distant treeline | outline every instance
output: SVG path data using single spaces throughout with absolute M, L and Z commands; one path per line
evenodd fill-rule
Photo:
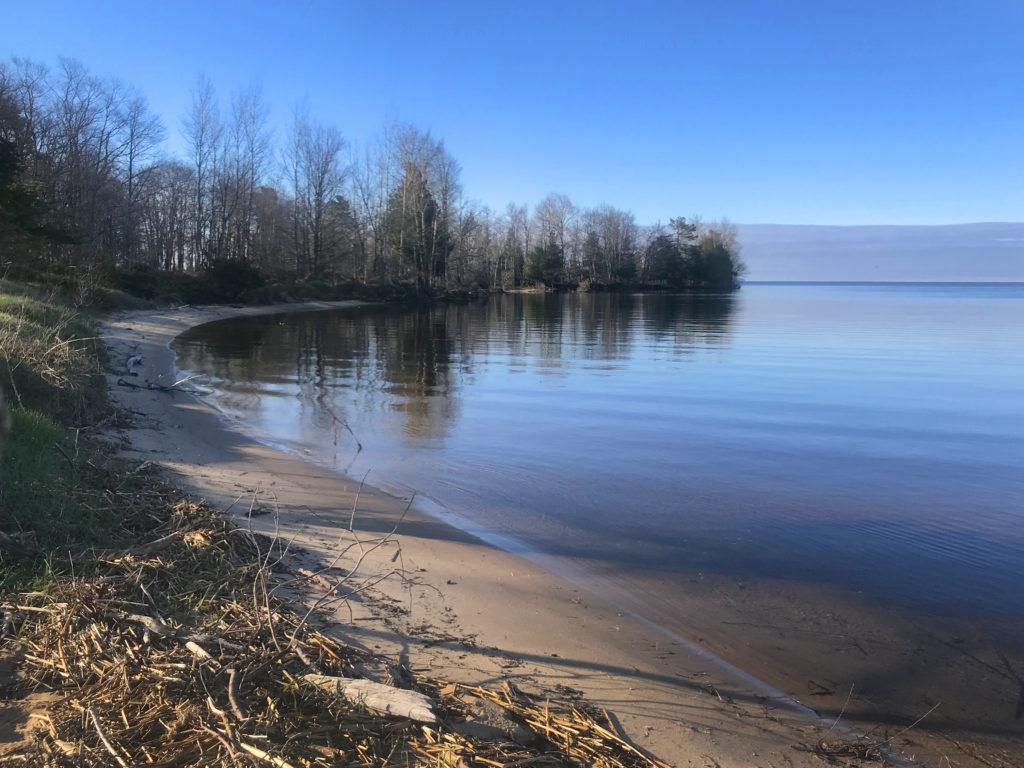
M 286 137 L 274 137 L 269 128 L 269 109 L 257 87 L 239 91 L 223 106 L 209 80 L 197 81 L 187 113 L 178 121 L 187 151 L 184 158 L 169 157 L 163 148 L 168 129 L 137 90 L 118 81 L 95 76 L 75 61 L 63 60 L 54 68 L 16 57 L 0 67 L 0 258 L 7 273 L 71 275 L 83 283 L 119 271 L 200 273 L 281 282 L 307 281 L 411 284 L 416 292 L 529 285 L 593 288 L 641 284 L 679 287 L 732 289 L 742 271 L 734 231 L 726 222 L 708 226 L 695 219 L 674 218 L 666 225 L 639 226 L 630 212 L 608 206 L 581 210 L 563 195 L 551 194 L 532 209 L 512 203 L 497 213 L 464 197 L 458 163 L 432 135 L 409 124 L 389 124 L 370 146 L 352 149 L 339 130 L 297 110 Z

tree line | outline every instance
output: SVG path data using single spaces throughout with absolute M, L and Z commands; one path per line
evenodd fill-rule
M 276 280 L 413 282 L 419 292 L 469 287 L 658 285 L 730 289 L 742 273 L 734 229 L 727 223 L 705 224 L 696 219 L 673 218 L 667 224 L 639 225 L 631 212 L 607 205 L 580 209 L 565 196 L 552 193 L 533 207 L 513 203 L 496 212 L 466 197 L 460 181 L 460 166 L 439 139 L 411 124 L 390 122 L 369 146 L 353 147 L 336 127 L 321 122 L 296 108 L 285 136 L 272 135 L 269 108 L 259 88 L 244 88 L 222 102 L 210 80 L 201 77 L 191 91 L 191 102 L 177 126 L 186 149 L 182 157 L 169 156 L 165 148 L 169 129 L 138 90 L 119 81 L 94 75 L 75 60 L 62 60 L 53 68 L 18 57 L 0 65 L 0 238 L 7 269 L 63 270 L 83 275 L 116 267 L 192 272 L 227 262 L 247 265 Z

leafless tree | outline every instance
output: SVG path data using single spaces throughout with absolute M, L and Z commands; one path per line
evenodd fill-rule
M 140 194 L 140 176 L 147 173 L 150 169 L 154 154 L 164 138 L 164 127 L 159 118 L 151 113 L 144 98 L 139 93 L 131 93 L 124 104 L 123 129 L 123 146 L 119 153 L 122 158 L 122 176 L 124 192 L 124 217 L 122 227 L 123 257 L 129 264 L 138 258 L 136 238 L 136 215 Z
M 190 107 L 183 120 L 183 134 L 188 146 L 193 173 L 192 237 L 193 241 L 193 262 L 198 265 L 204 262 L 209 253 L 208 245 L 210 210 L 210 195 L 220 149 L 222 129 L 214 87 L 207 77 L 200 77 L 192 91 Z
M 330 207 L 343 192 L 347 170 L 342 158 L 345 142 L 341 134 L 336 128 L 311 121 L 306 115 L 296 111 L 287 159 L 292 183 L 293 209 L 293 224 L 296 270 L 304 277 L 317 273 L 327 265 L 325 257 L 336 244 L 329 218 Z

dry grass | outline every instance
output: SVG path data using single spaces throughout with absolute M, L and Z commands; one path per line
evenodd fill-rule
M 288 766 L 597 766 L 605 768 L 662 766 L 621 739 L 608 716 L 578 701 L 540 700 L 509 687 L 493 690 L 404 677 L 406 684 L 430 696 L 439 720 L 430 726 L 377 714 L 304 683 L 307 672 L 358 678 L 381 663 L 317 630 L 260 586 L 272 581 L 281 546 L 230 523 L 207 507 L 184 501 L 152 479 L 121 492 L 120 508 L 133 511 L 127 520 L 136 546 L 75 555 L 74 574 L 58 579 L 45 591 L 10 596 L 4 605 L 5 646 L 21 655 L 27 686 L 59 695 L 31 747 L 21 756 L 29 765 L 52 766 Z M 473 698 L 491 701 L 536 736 L 528 747 L 505 739 L 466 738 L 452 727 L 465 718 Z
M 449 712 L 465 714 L 474 710 L 471 704 L 473 699 L 491 702 L 500 707 L 548 745 L 550 751 L 542 752 L 511 744 L 476 743 L 450 732 L 425 730 L 426 741 L 417 744 L 417 751 L 428 765 L 485 765 L 503 768 L 507 766 L 593 766 L 597 768 L 617 768 L 621 766 L 646 766 L 650 768 L 669 768 L 666 764 L 637 749 L 622 736 L 608 713 L 581 700 L 529 696 L 506 682 L 500 689 L 451 683 L 434 690 Z
M 12 407 L 30 408 L 64 420 L 79 420 L 90 406 L 102 398 L 100 361 L 98 343 L 89 320 L 76 310 L 48 296 L 6 283 L 0 283 L 0 386 L 7 390 L 7 399 Z

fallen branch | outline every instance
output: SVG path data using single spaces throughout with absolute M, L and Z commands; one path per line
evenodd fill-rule
M 281 758 L 270 754 L 254 745 L 247 743 L 243 741 L 239 741 L 239 746 L 244 750 L 257 758 L 280 768 L 294 768 L 294 766 Z
M 117 385 L 136 390 L 146 390 L 159 391 L 169 393 L 176 391 L 180 391 L 179 386 L 196 377 L 196 375 L 191 375 L 178 380 L 170 385 L 163 385 L 148 381 L 143 385 L 137 384 L 127 381 L 122 377 L 117 379 Z
M 437 721 L 432 702 L 427 696 L 415 691 L 400 689 L 363 679 L 357 679 L 309 673 L 302 676 L 304 680 L 328 693 L 336 695 L 376 713 L 413 720 L 417 722 L 432 724 Z
M 109 740 L 101 726 L 97 715 L 95 711 L 92 707 L 88 707 L 87 710 L 95 730 L 101 742 L 106 749 L 122 768 L 128 768 L 128 765 L 119 754 Z

